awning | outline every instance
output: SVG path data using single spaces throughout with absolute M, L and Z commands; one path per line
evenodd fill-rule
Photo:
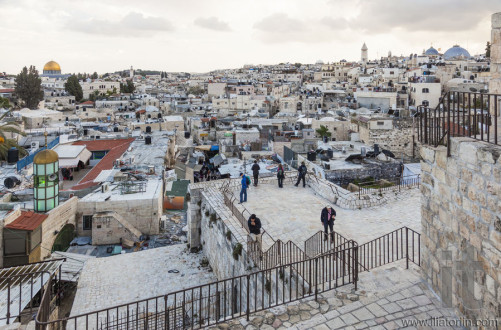
M 196 146 L 195 148 L 196 150 L 209 151 L 211 150 L 211 146 L 209 145 L 202 145 L 200 146 Z
M 59 162 L 59 168 L 73 168 L 78 167 L 79 159 L 77 158 L 69 158 L 65 159 L 60 159 Z

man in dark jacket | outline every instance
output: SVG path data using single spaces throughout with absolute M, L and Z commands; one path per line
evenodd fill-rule
M 302 179 L 303 182 L 303 187 L 305 187 L 305 178 L 307 171 L 307 169 L 305 165 L 305 162 L 303 161 L 298 169 L 298 179 L 296 184 L 294 185 L 297 187 Z
M 255 160 L 253 166 L 252 165 L 251 169 L 253 173 L 254 181 L 254 186 L 257 186 L 258 184 L 258 179 L 260 167 L 257 163 L 257 160 Z
M 333 227 L 336 214 L 336 211 L 329 205 L 325 205 L 327 206 L 323 208 L 321 212 L 321 222 L 323 223 L 325 235 L 324 236 L 324 240 L 328 240 L 328 230 L 330 227 L 331 239 L 331 245 L 334 241 L 334 236 Z
M 257 242 L 261 245 L 261 230 L 260 232 L 261 226 L 261 222 L 259 218 L 257 218 L 255 214 L 253 214 L 249 217 L 248 222 L 248 229 L 249 227 L 250 236 Z

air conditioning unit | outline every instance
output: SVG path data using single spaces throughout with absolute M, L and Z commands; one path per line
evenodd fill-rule
M 31 142 L 31 149 L 34 150 L 39 148 L 39 146 L 40 142 L 38 141 L 35 141 Z
M 102 191 L 102 193 L 105 193 L 109 191 L 109 182 L 104 182 L 106 183 L 103 183 L 101 187 Z

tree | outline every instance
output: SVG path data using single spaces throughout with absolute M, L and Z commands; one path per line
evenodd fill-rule
M 329 137 L 331 136 L 331 132 L 329 132 L 328 128 L 326 126 L 322 125 L 320 125 L 320 128 L 316 129 L 316 133 L 322 137 L 323 140 L 324 138 L 325 137 Z
M 80 102 L 83 98 L 83 91 L 78 79 L 76 75 L 71 75 L 67 80 L 67 81 L 64 86 L 65 86 L 65 90 L 71 95 L 75 96 L 75 101 Z
M 12 107 L 12 106 L 7 98 L 0 97 L 0 108 L 8 109 Z
M 42 100 L 44 95 L 41 86 L 41 80 L 39 77 L 38 72 L 34 66 L 30 66 L 30 68 L 24 67 L 21 72 L 16 76 L 15 81 L 15 92 L 19 98 L 23 100 L 27 108 L 31 109 L 35 109 L 38 107 L 38 103 Z
M 192 86 L 194 87 L 190 87 L 187 92 L 188 94 L 192 94 L 196 96 L 204 94 L 205 91 L 204 88 L 203 88 L 199 86 Z
M 491 49 L 491 45 L 489 41 L 488 41 L 486 45 L 486 55 L 484 55 L 488 58 L 490 58 Z
M 13 147 L 15 147 L 19 150 L 21 155 L 25 155 L 26 151 L 18 145 L 16 140 L 11 138 L 7 138 L 6 134 L 9 133 L 14 134 L 25 135 L 21 130 L 18 123 L 13 121 L 3 122 L 2 121 L 10 112 L 9 110 L 2 115 L 0 117 L 0 159 L 5 160 L 7 159 L 8 150 Z
M 91 76 L 90 78 L 93 79 L 98 79 L 98 75 L 97 72 L 94 72 Z
M 132 80 L 127 80 L 127 83 L 125 84 L 120 83 L 120 92 L 123 93 L 133 93 L 135 89 L 134 82 L 133 84 Z

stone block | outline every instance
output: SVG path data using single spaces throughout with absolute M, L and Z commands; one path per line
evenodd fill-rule
M 429 146 L 422 146 L 420 152 L 422 159 L 426 162 L 430 163 L 434 163 L 435 161 L 435 148 L 433 148 Z
M 435 157 L 436 163 L 439 167 L 443 169 L 447 169 L 448 161 L 447 153 L 447 149 L 445 148 L 437 148 L 437 149 L 435 152 Z

